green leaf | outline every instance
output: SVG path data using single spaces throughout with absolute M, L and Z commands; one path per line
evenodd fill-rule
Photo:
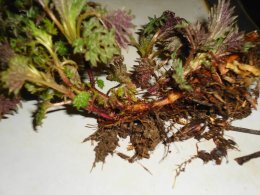
M 39 9 L 38 11 L 37 7 L 31 7 L 26 13 L 26 15 L 27 17 L 32 19 L 37 17 L 38 13 L 39 15 Z
M 243 46 L 242 47 L 242 51 L 246 53 L 252 48 L 255 47 L 255 44 L 251 42 L 245 42 Z
M 124 87 L 119 87 L 117 90 L 117 96 L 119 97 L 123 97 L 125 93 L 125 91 Z
M 54 46 L 54 50 L 61 56 L 65 56 L 68 52 L 68 48 L 67 48 L 65 43 L 63 41 L 59 40 L 60 41 L 55 42 Z
M 44 101 L 40 103 L 39 102 L 38 108 L 35 114 L 34 119 L 34 126 L 36 127 L 42 125 L 43 121 L 46 117 L 46 113 L 48 109 L 50 106 L 50 102 L 48 101 Z
M 139 44 L 136 46 L 139 53 L 141 57 L 145 57 L 151 53 L 153 48 L 151 45 L 151 43 L 152 37 L 150 36 L 141 36 L 140 39 Z
M 177 51 L 173 51 L 175 52 L 172 52 L 171 57 L 174 61 L 177 55 Z
M 54 91 L 51 89 L 46 90 L 44 93 L 43 92 L 40 96 L 40 98 L 44 101 L 51 100 L 52 99 L 54 95 Z
M 39 97 L 43 100 L 38 104 L 38 108 L 36 112 L 35 111 L 34 120 L 34 127 L 36 128 L 38 126 L 42 125 L 43 119 L 45 119 L 46 113 L 48 109 L 51 105 L 50 100 L 54 97 L 54 93 L 53 90 L 49 89 L 47 90 Z
M 45 90 L 46 89 L 35 85 L 31 83 L 27 83 L 24 85 L 27 90 L 32 94 L 37 94 L 35 93 L 41 92 Z
M 47 64 L 50 59 L 50 57 L 51 57 L 49 53 L 45 48 L 45 47 L 37 45 L 38 44 L 32 44 L 29 46 L 31 46 L 30 50 L 31 52 L 31 56 L 30 56 L 35 67 L 43 69 L 49 69 L 48 65 Z
M 182 61 L 179 59 L 177 59 L 176 62 L 176 64 L 174 68 L 175 69 L 175 73 L 172 76 L 181 89 L 189 91 L 192 90 L 191 86 L 188 84 L 184 77 L 184 69 L 182 65 Z
M 61 20 L 65 33 L 65 35 L 70 43 L 73 43 L 76 38 L 77 38 L 76 27 L 76 22 L 77 18 L 86 4 L 86 0 L 53 0 L 54 5 L 60 16 Z
M 143 33 L 144 35 L 148 35 L 153 33 L 161 26 L 162 26 L 165 21 L 164 22 L 165 18 L 162 14 L 162 17 L 161 15 L 158 19 L 155 15 L 152 19 L 152 17 L 148 17 L 149 21 L 144 27 Z
M 100 79 L 97 79 L 96 81 L 99 88 L 103 89 L 104 87 L 104 81 Z
M 81 85 L 81 79 L 77 69 L 75 66 L 66 65 L 64 68 L 64 72 L 68 78 L 69 78 L 71 83 L 76 86 L 80 87 Z
M 43 19 L 44 27 L 44 28 L 46 31 L 47 32 L 52 35 L 57 35 L 58 32 L 56 26 L 55 28 L 55 24 L 50 20 L 46 18 Z
M 72 44 L 74 48 L 73 52 L 76 53 L 84 53 L 85 52 L 84 45 L 84 40 L 82 38 L 78 38 L 74 40 L 73 44 Z
M 50 1 L 51 0 L 42 0 L 45 5 L 48 5 Z
M 188 27 L 189 25 L 189 23 L 187 21 L 183 20 L 182 21 L 174 26 L 174 28 L 179 28 L 179 29 L 183 28 L 183 29 Z
M 114 55 L 118 55 L 120 51 L 119 50 L 118 46 L 116 44 L 115 35 L 115 31 L 113 30 L 108 30 L 101 24 L 100 24 L 99 20 L 95 18 L 91 18 L 89 21 L 84 23 L 84 29 L 83 34 L 84 46 L 82 46 L 80 41 L 77 45 L 79 45 L 85 48 L 86 48 L 85 59 L 90 62 L 92 66 L 97 66 L 98 63 L 108 64 Z M 76 47 L 75 46 L 74 51 L 75 53 L 75 51 Z M 79 47 L 77 48 L 82 48 L 78 46 Z
M 91 97 L 91 94 L 88 92 L 85 91 L 80 93 L 74 98 L 73 102 L 73 106 L 77 108 L 77 109 L 84 108 L 87 106 Z
M 38 42 L 44 46 L 47 50 L 51 52 L 52 50 L 53 45 L 52 40 L 52 36 L 49 34 L 44 30 L 36 27 L 36 26 L 33 21 L 29 21 L 28 24 L 28 28 L 27 26 L 28 31 L 30 31 Z

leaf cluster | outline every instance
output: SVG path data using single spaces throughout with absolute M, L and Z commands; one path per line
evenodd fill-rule
M 85 54 L 85 59 L 90 62 L 92 66 L 96 66 L 100 62 L 106 64 L 108 63 L 111 58 L 115 55 L 119 54 L 119 49 L 115 43 L 115 31 L 113 30 L 108 30 L 101 24 L 99 20 L 95 18 L 91 18 L 89 21 L 84 23 L 84 31 L 82 37 L 75 40 L 73 44 L 74 48 L 74 53 L 81 53 Z
M 17 108 L 20 103 L 20 99 L 15 97 L 5 97 L 2 93 L 0 96 L 0 119 L 4 117 L 7 114 L 9 114 L 16 110 Z
M 131 37 L 130 39 L 131 33 L 131 29 L 135 27 L 134 26 L 132 22 L 133 17 L 130 12 L 125 11 L 127 10 L 121 10 L 119 9 L 112 12 L 105 14 L 102 18 L 105 24 L 108 29 L 113 29 L 115 30 L 116 40 L 120 47 L 125 48 L 126 48 L 131 41 Z
M 210 14 L 209 18 L 207 22 L 198 22 L 195 24 L 190 24 L 186 29 L 186 36 L 191 44 L 191 47 L 197 50 L 210 51 L 214 52 L 217 55 L 227 55 L 231 52 L 238 52 L 244 49 L 246 43 L 244 39 L 244 32 L 239 32 L 238 28 L 236 24 L 236 20 L 237 16 L 234 15 L 234 7 L 231 7 L 230 2 L 225 0 L 222 0 L 216 5 L 211 8 Z
M 84 108 L 87 106 L 88 106 L 90 98 L 91 98 L 91 94 L 88 92 L 85 91 L 80 93 L 74 98 L 73 102 L 73 106 L 77 108 L 77 109 Z

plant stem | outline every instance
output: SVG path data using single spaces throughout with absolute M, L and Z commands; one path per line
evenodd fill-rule
M 46 12 L 56 25 L 63 34 L 66 35 L 66 34 L 62 25 L 53 13 L 49 8 L 47 4 L 46 6 L 42 1 L 43 0 L 38 0 L 38 1 L 43 8 L 45 12 Z
M 64 101 L 56 103 L 52 103 L 51 106 L 52 107 L 57 107 L 61 106 L 68 105 L 72 104 L 72 101 L 71 100 L 68 100 Z
M 67 89 L 62 85 L 60 85 L 56 83 L 53 80 L 52 82 L 50 81 L 41 80 L 38 78 L 28 76 L 27 81 L 38 84 L 38 85 L 42 85 L 53 89 L 60 93 L 61 93 L 69 97 L 69 98 L 73 98 L 74 97 L 74 93 L 72 96 L 72 92 Z
M 229 126 L 225 129 L 227 130 L 239 132 L 251 134 L 258 135 L 260 135 L 260 130 L 254 130 L 246 128 L 231 126 Z
M 157 40 L 161 32 L 161 30 L 158 30 L 154 35 L 151 40 L 149 46 L 147 50 L 150 52 L 148 53 L 152 53 L 153 47 Z M 147 56 L 149 58 L 150 56 L 150 59 L 154 57 L 154 54 L 151 54 Z
M 99 94 L 99 95 L 103 97 L 101 98 L 104 98 L 106 102 L 109 98 L 109 96 L 100 91 L 96 88 L 94 88 L 90 87 L 89 90 L 94 92 L 95 93 Z
M 95 81 L 93 72 L 89 64 L 88 64 L 86 69 L 89 79 L 90 83 L 92 88 L 95 88 Z
M 164 98 L 153 102 L 143 102 L 127 106 L 126 110 L 133 112 L 140 112 L 148 110 L 152 108 L 157 108 L 162 107 L 166 105 L 174 103 L 177 100 L 183 96 L 183 94 L 179 92 L 172 92 L 168 94 L 167 97 Z
M 87 110 L 96 114 L 101 117 L 105 119 L 112 120 L 116 118 L 113 116 L 111 116 L 104 111 L 97 107 L 93 104 L 90 104 L 87 108 L 86 106 L 86 110 Z
M 53 58 L 54 62 L 54 63 L 56 67 L 55 69 L 56 69 L 60 76 L 60 77 L 65 84 L 69 87 L 71 88 L 78 93 L 81 91 L 75 87 L 67 77 L 63 70 L 63 66 L 66 64 L 71 64 L 76 65 L 76 63 L 74 61 L 70 60 L 66 60 L 63 62 L 61 62 L 56 53 L 51 49 L 50 51 L 49 49 L 49 52 Z
M 242 165 L 250 160 L 254 158 L 256 158 L 260 157 L 260 151 L 244 156 L 240 157 L 235 159 L 239 165 Z

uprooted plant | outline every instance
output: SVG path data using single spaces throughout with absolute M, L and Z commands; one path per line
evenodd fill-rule
M 240 32 L 237 27 L 233 9 L 227 1 L 221 0 L 218 5 L 212 8 L 207 21 L 192 24 L 182 18 L 178 17 L 171 11 L 166 11 L 159 17 L 149 18 L 149 22 L 138 31 L 137 41 L 132 34 L 132 14 L 125 10 L 119 10 L 109 11 L 98 3 L 88 2 L 84 0 L 54 0 L 18 1 L 10 2 L 2 0 L 0 20 L 1 78 L 0 115 L 3 116 L 16 108 L 19 101 L 23 97 L 21 91 L 26 90 L 38 98 L 38 109 L 35 114 L 34 125 L 40 126 L 49 108 L 60 106 L 71 106 L 76 109 L 95 114 L 98 122 L 98 130 L 84 141 L 95 141 L 96 162 L 104 162 L 107 155 L 115 153 L 120 138 L 130 138 L 129 150 L 134 150 L 134 156 L 116 153 L 121 157 L 133 162 L 143 158 L 149 158 L 150 152 L 154 150 L 158 144 L 168 145 L 174 142 L 183 141 L 192 138 L 199 140 L 213 140 L 216 146 L 210 153 L 199 149 L 193 158 L 201 158 L 204 162 L 213 161 L 220 164 L 223 157 L 227 156 L 227 150 L 236 148 L 236 143 L 230 139 L 225 138 L 225 130 L 251 131 L 231 126 L 231 121 L 247 117 L 256 106 L 259 93 L 259 80 L 260 76 L 259 61 L 257 52 L 258 36 L 256 31 L 248 33 Z M 129 72 L 121 54 L 121 50 L 129 45 L 135 47 L 140 57 L 136 60 L 136 64 Z M 104 74 L 108 80 L 118 83 L 106 93 L 101 90 L 106 83 L 100 76 Z M 259 134 L 258 130 L 252 133 Z

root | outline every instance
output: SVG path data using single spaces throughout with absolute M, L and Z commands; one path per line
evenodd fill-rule
M 253 153 L 248 155 L 237 158 L 234 160 L 240 165 L 242 165 L 250 160 L 255 158 L 259 158 L 260 156 L 260 151 Z

